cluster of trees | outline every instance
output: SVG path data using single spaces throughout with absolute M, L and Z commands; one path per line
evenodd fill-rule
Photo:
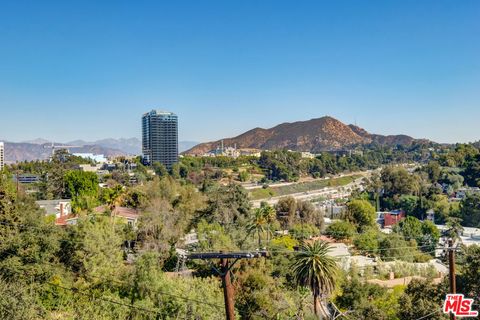
M 463 226 L 480 227 L 480 209 L 479 205 L 480 195 L 475 193 L 468 194 L 462 201 L 451 201 L 455 191 L 462 187 L 464 182 L 465 172 L 457 168 L 443 167 L 436 161 L 432 161 L 412 172 L 400 166 L 388 166 L 383 169 L 380 175 L 374 175 L 367 181 L 365 198 L 376 204 L 377 211 L 385 211 L 399 208 L 404 210 L 407 214 L 422 220 L 426 218 L 427 211 L 432 210 L 435 214 L 435 223 L 452 223 L 452 219 L 461 219 Z
M 349 317 L 359 319 L 407 319 L 420 318 L 439 310 L 446 285 L 435 285 L 426 281 L 414 281 L 407 286 L 388 290 L 364 281 L 362 272 L 352 269 L 348 274 L 338 269 L 337 264 L 328 254 L 328 244 L 310 239 L 325 232 L 323 216 L 310 202 L 284 197 L 273 207 L 265 203 L 258 208 L 252 208 L 247 191 L 236 183 L 219 184 L 213 167 L 223 168 L 247 165 L 253 168 L 261 167 L 268 174 L 289 180 L 308 172 L 311 163 L 318 166 L 313 172 L 344 170 L 394 159 L 406 154 L 410 157 L 425 157 L 424 148 L 411 150 L 393 150 L 377 159 L 374 152 L 342 157 L 325 154 L 316 159 L 302 159 L 297 154 L 288 152 L 264 153 L 261 159 L 254 159 L 186 158 L 169 172 L 157 164 L 153 169 L 158 173 L 152 177 L 139 162 L 134 172 L 142 183 L 133 186 L 124 181 L 124 173 L 109 177 L 108 187 L 99 189 L 97 175 L 75 170 L 75 160 L 59 159 L 43 164 L 24 164 L 23 170 L 41 171 L 44 164 L 47 169 L 49 189 L 59 188 L 57 196 L 71 196 L 79 217 L 77 225 L 61 228 L 55 226 L 52 217 L 46 217 L 29 194 L 17 190 L 8 173 L 0 174 L 0 296 L 0 318 L 11 319 L 65 318 L 70 319 L 146 319 L 151 318 L 224 319 L 223 298 L 220 282 L 209 264 L 202 261 L 188 261 L 186 267 L 192 271 L 193 276 L 181 276 L 175 272 L 181 263 L 175 249 L 180 248 L 202 251 L 237 251 L 267 248 L 269 257 L 239 261 L 234 268 L 236 311 L 241 319 L 306 319 L 329 313 L 328 301 L 332 301 Z M 420 221 L 422 209 L 431 208 L 445 212 L 445 219 L 458 218 L 473 224 L 479 223 L 474 212 L 480 212 L 478 199 L 470 196 L 456 207 L 450 204 L 444 191 L 440 192 L 436 186 L 448 181 L 451 185 L 463 183 L 464 171 L 456 171 L 442 163 L 450 157 L 442 155 L 413 173 L 399 167 L 388 167 L 368 182 L 366 192 L 356 194 L 348 203 L 343 220 L 330 224 L 325 233 L 337 239 L 352 243 L 358 252 L 388 260 L 428 261 L 440 234 L 432 223 Z M 480 294 L 479 247 L 473 246 L 462 250 L 458 257 L 458 291 L 472 298 Z M 402 207 L 410 216 L 395 227 L 390 235 L 382 234 L 376 225 L 375 204 L 381 208 Z M 105 214 L 93 213 L 93 207 L 101 203 L 111 210 L 118 206 L 136 208 L 141 215 L 135 229 Z M 187 247 L 184 242 L 185 236 L 194 229 L 200 242 L 193 247 Z M 465 160 L 458 156 L 451 157 L 466 169 L 476 155 Z M 377 160 L 360 164 L 367 157 Z M 58 172 L 58 179 L 52 179 L 52 172 Z M 455 152 L 469 154 L 460 147 Z
M 310 175 L 316 178 L 328 175 L 361 170 L 374 169 L 386 164 L 422 161 L 429 158 L 431 153 L 424 144 L 415 144 L 408 148 L 399 146 L 395 147 L 379 146 L 381 145 L 358 146 L 351 152 L 346 153 L 344 152 L 322 152 L 313 159 L 307 158 L 302 158 L 300 153 L 282 150 L 262 152 L 258 164 L 264 171 L 266 179 L 274 181 L 282 180 L 287 181 L 296 181 L 301 175 Z
M 36 198 L 44 200 L 66 197 L 65 182 L 65 177 L 68 171 L 77 170 L 79 164 L 91 164 L 91 161 L 83 158 L 74 156 L 63 150 L 58 150 L 52 157 L 51 161 L 40 161 L 22 162 L 11 165 L 8 171 L 12 174 L 28 174 L 37 175 L 39 178 L 37 189 Z
M 72 318 L 91 319 L 136 319 L 177 317 L 223 319 L 221 288 L 213 277 L 193 278 L 171 278 L 164 271 L 170 248 L 183 234 L 197 207 L 197 202 L 202 202 L 201 195 L 188 186 L 183 187 L 171 181 L 154 181 L 140 190 L 133 190 L 145 194 L 138 206 L 145 211 L 135 239 L 146 248 L 151 245 L 154 249 L 140 251 L 134 265 L 126 265 L 122 243 L 130 238 L 126 225 L 120 224 L 116 226 L 108 216 L 90 214 L 86 211 L 81 214 L 77 226 L 64 229 L 54 226 L 52 219 L 44 214 L 29 196 L 16 190 L 9 177 L 0 175 L 0 291 L 3 297 L 0 301 L 0 319 Z
M 388 163 L 398 163 L 424 161 L 432 156 L 427 144 L 414 144 L 409 147 L 398 146 L 394 147 L 373 144 L 365 146 L 352 146 L 353 152 L 323 152 L 313 159 L 301 158 L 301 153 L 283 150 L 269 151 L 262 152 L 260 158 L 252 156 L 242 156 L 234 158 L 224 156 L 210 157 L 203 157 L 183 156 L 178 164 L 173 166 L 170 172 L 159 164 L 154 165 L 155 172 L 161 176 L 169 174 L 176 178 L 181 178 L 198 185 L 209 179 L 218 180 L 225 178 L 234 178 L 242 182 L 247 181 L 251 174 L 264 174 L 264 182 L 271 181 L 296 181 L 303 175 L 309 175 L 316 178 L 343 172 L 372 169 Z M 230 169 L 235 174 L 231 175 Z
M 93 214 L 89 208 L 80 210 L 77 224 L 64 229 L 55 226 L 51 217 L 46 217 L 28 194 L 17 192 L 10 176 L 0 175 L 0 291 L 5 299 L 0 299 L 0 317 L 8 319 L 67 318 L 93 319 L 136 319 L 159 318 L 224 319 L 223 299 L 220 283 L 213 270 L 203 263 L 189 263 L 188 267 L 196 271 L 196 277 L 171 277 L 166 271 L 175 271 L 177 256 L 174 248 L 182 245 L 184 235 L 194 227 L 200 240 L 197 250 L 239 250 L 274 245 L 280 252 L 273 258 L 241 262 L 236 270 L 237 312 L 244 320 L 257 317 L 277 318 L 307 317 L 313 314 L 305 300 L 309 288 L 313 290 L 317 304 L 320 292 L 329 293 L 332 287 L 336 266 L 330 262 L 330 286 L 309 285 L 306 273 L 290 271 L 293 265 L 293 246 L 299 244 L 294 238 L 274 239 L 273 227 L 280 227 L 275 209 L 267 205 L 255 210 L 251 208 L 246 191 L 237 185 L 211 185 L 201 193 L 193 185 L 181 183 L 170 177 L 158 178 L 135 187 L 126 189 L 118 188 L 103 194 L 103 201 L 118 205 L 129 205 L 138 209 L 141 213 L 138 229 L 134 230 L 128 226 L 111 219 L 109 215 Z M 91 179 L 77 171 L 68 175 L 68 190 L 73 194 L 93 194 Z M 125 241 L 134 243 L 134 263 L 126 263 Z M 301 259 L 308 259 L 309 255 L 323 255 L 308 247 Z M 298 204 L 301 212 L 309 211 Z M 308 287 L 304 290 L 297 290 L 297 286 Z M 297 262 L 298 268 L 304 264 Z
M 412 216 L 411 216 L 394 226 L 393 233 L 389 234 L 382 233 L 377 226 L 375 209 L 368 200 L 359 199 L 355 199 L 347 202 L 347 209 L 342 220 L 335 221 L 327 227 L 326 234 L 338 240 L 352 242 L 357 250 L 367 255 L 379 257 L 386 261 L 399 260 L 411 262 L 424 262 L 430 260 L 434 254 L 434 250 L 440 236 L 439 232 L 435 225 L 429 221 L 423 222 Z

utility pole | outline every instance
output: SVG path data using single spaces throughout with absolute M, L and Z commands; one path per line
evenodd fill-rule
M 229 267 L 229 263 L 228 259 L 221 258 L 220 261 L 221 270 L 222 274 L 221 279 L 222 277 L 222 284 L 224 292 L 225 309 L 226 315 L 226 320 L 233 320 L 235 316 L 234 301 L 234 291 L 231 283 L 231 279 Z
M 456 293 L 456 288 L 455 267 L 455 251 L 453 239 L 449 239 L 448 241 L 449 247 L 449 275 L 450 291 L 451 295 Z M 450 318 L 451 320 L 455 320 L 455 315 L 452 313 L 450 313 Z
M 226 318 L 228 320 L 235 320 L 234 293 L 234 289 L 231 283 L 231 278 L 230 274 L 231 270 L 237 261 L 241 259 L 250 259 L 268 256 L 266 251 L 255 251 L 253 252 L 240 252 L 226 253 L 222 252 L 204 253 L 196 253 L 188 254 L 186 258 L 191 260 L 198 259 L 203 260 L 220 259 L 220 267 L 218 268 L 212 265 L 213 268 L 221 278 L 224 295 Z M 229 264 L 229 259 L 234 259 L 233 263 Z
M 16 177 L 16 192 L 18 198 L 19 190 L 19 174 L 17 170 Z

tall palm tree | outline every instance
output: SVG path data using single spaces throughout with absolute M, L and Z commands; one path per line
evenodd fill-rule
M 266 218 L 264 212 L 263 208 L 256 208 L 254 211 L 253 217 L 247 226 L 247 235 L 254 234 L 252 235 L 257 234 L 258 238 L 258 243 L 259 249 L 261 246 L 261 236 L 265 231 L 268 223 Z
M 462 220 L 461 218 L 453 217 L 448 217 L 446 220 L 446 225 L 448 228 L 447 233 L 449 238 L 451 238 L 454 240 L 459 240 L 461 241 L 460 235 L 462 234 L 464 229 L 463 228 L 461 224 Z
M 110 212 L 112 223 L 112 228 L 115 229 L 116 215 L 116 207 L 121 205 L 120 204 L 122 203 L 124 195 L 124 191 L 122 187 L 123 186 L 118 185 L 116 186 L 110 190 L 110 192 L 106 194 L 106 205 L 107 203 L 109 210 L 110 208 Z
M 267 244 L 268 242 L 269 244 L 271 232 L 272 234 L 271 226 L 276 220 L 276 211 L 274 208 L 267 204 L 261 208 L 265 219 L 267 224 Z
M 312 291 L 314 299 L 314 308 L 315 314 L 319 317 L 321 317 L 320 311 L 326 318 L 327 312 L 323 307 L 320 300 L 321 295 L 325 297 L 333 291 L 335 287 L 335 280 L 338 269 L 334 258 L 327 255 L 331 247 L 325 241 L 316 241 L 312 243 L 303 243 L 294 257 L 292 268 L 295 280 L 297 285 L 307 287 Z

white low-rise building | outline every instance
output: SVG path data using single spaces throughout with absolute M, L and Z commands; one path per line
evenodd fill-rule
M 73 153 L 74 156 L 80 157 L 85 159 L 89 159 L 96 162 L 97 163 L 105 163 L 109 160 L 102 154 L 84 153 Z
M 36 201 L 40 208 L 44 209 L 46 213 L 46 215 L 54 215 L 57 219 L 63 216 L 67 216 L 67 215 L 71 214 L 71 200 L 69 199 L 58 199 L 56 200 L 42 200 Z

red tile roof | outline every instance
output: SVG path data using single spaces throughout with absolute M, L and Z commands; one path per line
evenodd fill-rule
M 68 214 L 70 215 L 64 215 L 60 217 L 55 220 L 55 225 L 60 226 L 64 226 L 68 225 L 67 220 L 73 219 L 77 218 L 77 215 L 73 214 Z

